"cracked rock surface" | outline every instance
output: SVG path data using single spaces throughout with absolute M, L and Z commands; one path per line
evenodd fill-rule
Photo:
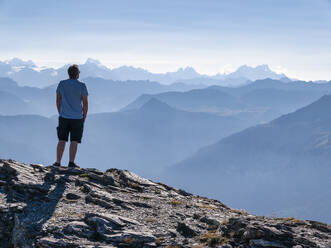
M 119 247 L 186 247 L 261 248 L 265 247 L 274 248 L 292 247 L 296 248 L 331 247 L 331 227 L 323 223 L 307 220 L 300 220 L 292 218 L 275 218 L 260 216 L 254 216 L 242 211 L 231 209 L 218 201 L 199 196 L 142 178 L 128 171 L 115 169 L 110 169 L 105 172 L 101 172 L 95 169 L 87 169 L 59 167 L 36 165 L 27 165 L 11 160 L 0 160 L 0 248 L 18 247 L 22 248 L 37 247 L 55 248 L 60 247 L 98 247 L 102 248 Z

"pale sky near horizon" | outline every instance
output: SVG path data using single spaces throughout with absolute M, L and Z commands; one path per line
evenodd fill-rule
M 89 57 L 100 60 L 104 64 L 111 68 L 123 65 L 130 65 L 144 68 L 152 72 L 174 71 L 180 67 L 192 66 L 200 73 L 213 74 L 232 71 L 242 64 L 252 65 L 267 64 L 274 70 L 285 73 L 290 77 L 307 80 L 331 80 L 331 0 L 177 0 L 123 0 L 119 1 L 107 0 L 90 1 L 86 0 L 0 0 L 0 61 L 16 57 L 24 59 L 31 59 L 41 66 L 61 66 L 68 63 L 82 63 Z

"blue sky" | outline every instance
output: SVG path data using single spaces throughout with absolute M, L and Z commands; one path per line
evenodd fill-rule
M 272 69 L 285 73 L 292 77 L 309 80 L 327 79 L 331 81 L 331 1 L 327 0 L 181 0 L 123 0 L 119 1 L 105 0 L 28 0 L 0 0 L 0 60 L 16 57 L 34 60 L 38 65 L 57 66 L 72 62 L 81 63 L 89 57 L 97 59 L 109 67 L 115 67 L 126 64 L 144 68 L 154 72 L 174 71 L 179 67 L 192 66 L 200 73 L 212 74 L 231 71 L 243 64 L 253 65 L 269 64 Z

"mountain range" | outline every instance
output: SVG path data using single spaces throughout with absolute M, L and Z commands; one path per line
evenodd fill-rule
M 288 84 L 278 80 L 267 79 L 254 81 L 247 85 L 236 87 L 213 86 L 207 87 L 203 85 L 179 83 L 164 85 L 156 82 L 148 81 L 117 81 L 88 77 L 81 80 L 86 83 L 88 88 L 90 97 L 90 113 L 110 112 L 135 108 L 139 108 L 151 98 L 156 98 L 176 108 L 188 111 L 212 113 L 225 116 L 232 115 L 241 116 L 244 122 L 250 120 L 252 125 L 262 122 L 266 122 L 283 114 L 285 114 L 312 102 L 323 95 L 331 92 L 331 84 L 326 83 L 322 84 L 307 82 L 295 81 Z M 29 114 L 34 114 L 46 116 L 51 116 L 57 114 L 55 106 L 55 92 L 57 84 L 42 88 L 27 86 L 23 86 L 9 78 L 0 78 L 0 89 L 1 99 L 0 114 L 6 115 Z
M 240 204 L 251 211 L 261 214 L 276 215 L 291 215 L 299 217 L 313 218 L 331 222 L 330 208 L 331 204 L 331 192 L 330 175 L 331 147 L 329 141 L 331 130 L 331 119 L 329 111 L 331 104 L 331 95 L 327 95 L 309 105 L 289 114 L 284 115 L 266 124 L 254 126 L 224 138 L 212 145 L 204 147 L 191 156 L 169 168 L 164 180 L 175 183 L 175 185 L 193 190 L 197 193 L 202 193 L 215 198 L 221 198 L 234 208 Z M 217 191 L 210 191 L 216 187 Z M 201 181 L 197 184 L 197 180 Z
M 225 85 L 236 86 L 244 84 L 251 81 L 268 78 L 287 81 L 290 80 L 283 74 L 278 74 L 274 72 L 266 65 L 262 65 L 254 67 L 250 67 L 246 65 L 241 66 L 234 72 L 227 74 L 218 74 L 211 76 L 200 74 L 191 67 L 181 68 L 174 72 L 158 73 L 152 73 L 144 69 L 130 66 L 123 66 L 116 68 L 108 68 L 95 59 L 88 58 L 84 64 L 80 64 L 81 78 L 90 77 L 96 77 L 118 81 L 137 80 L 146 80 L 155 81 L 164 84 L 169 84 L 179 82 L 191 84 L 220 85 Z M 32 60 L 26 61 L 16 58 L 9 60 L 0 62 L 0 77 L 9 77 L 23 85 L 39 87 L 45 87 L 54 84 L 67 77 L 67 69 L 69 65 L 65 65 L 59 68 L 48 68 L 46 67 L 38 68 Z
M 229 205 L 237 208 L 243 207 L 257 214 L 308 218 L 330 222 L 329 205 L 330 194 L 329 139 L 331 122 L 328 116 L 328 109 L 331 104 L 330 96 L 322 96 L 331 93 L 331 84 L 299 81 L 291 81 L 283 77 L 278 80 L 268 78 L 254 81 L 237 87 L 222 86 L 226 81 L 219 81 L 218 76 L 189 78 L 198 74 L 191 68 L 180 70 L 176 73 L 157 75 L 158 79 L 185 78 L 180 82 L 168 84 L 147 80 L 126 80 L 125 76 L 139 77 L 139 75 L 152 76 L 148 71 L 129 67 L 110 69 L 91 59 L 81 66 L 86 74 L 81 80 L 87 84 L 90 95 L 90 112 L 85 126 L 84 141 L 80 148 L 79 162 L 83 167 L 91 166 L 104 170 L 103 164 L 113 164 L 117 167 L 130 169 L 142 175 L 179 186 L 193 192 L 224 200 Z M 56 83 L 43 87 L 27 86 L 10 78 L 7 72 L 8 67 L 18 80 L 24 79 L 30 73 L 39 86 L 50 83 L 49 73 L 61 80 L 66 74 L 66 68 L 37 70 L 34 62 L 15 59 L 1 63 L 0 73 L 5 73 L 6 77 L 0 78 L 0 154 L 2 158 L 15 158 L 23 161 L 49 164 L 53 162 L 56 139 L 56 118 L 55 95 Z M 252 76 L 249 67 L 244 67 L 225 79 L 237 84 L 243 74 Z M 106 75 L 111 75 L 122 81 L 100 78 Z M 257 70 L 268 72 L 267 67 L 261 66 Z M 205 86 L 210 83 L 217 85 Z
M 158 99 L 176 108 L 188 111 L 199 112 L 205 112 L 212 113 L 224 116 L 234 116 L 251 125 L 269 121 L 283 114 L 286 114 L 306 105 L 311 103 L 326 94 L 331 93 L 331 83 L 319 84 L 310 82 L 298 81 L 294 81 L 290 83 L 285 83 L 279 80 L 265 79 L 255 81 L 240 87 L 230 87 L 212 86 L 205 88 L 188 90 L 190 91 L 176 92 L 172 91 L 155 94 L 143 94 L 121 110 L 125 110 L 138 108 L 152 98 Z
M 214 143 L 219 139 L 247 127 L 243 122 L 233 117 L 224 117 L 206 113 L 190 112 L 176 109 L 158 100 L 153 98 L 138 109 L 109 113 L 90 114 L 85 124 L 85 131 L 78 161 L 83 166 L 93 165 L 101 169 L 104 162 L 116 164 L 118 168 L 129 168 L 146 176 L 155 177 L 165 166 L 180 161 L 196 151 L 202 146 Z M 6 158 L 12 157 L 15 150 L 16 158 L 29 162 L 49 164 L 53 162 L 56 142 L 56 119 L 32 115 L 20 115 L 16 116 L 0 116 L 0 147 L 8 147 L 1 150 L 1 157 Z M 16 149 L 13 147 L 22 147 Z
M 148 93 L 153 94 L 168 91 L 185 91 L 203 86 L 179 83 L 168 85 L 163 85 L 157 82 L 145 81 L 127 81 L 123 82 L 90 77 L 82 80 L 87 84 L 90 97 L 90 113 L 110 112 L 118 110 L 131 102 L 142 94 Z M 42 88 L 27 86 L 22 86 L 15 81 L 9 78 L 0 78 L 0 106 L 0 114 L 7 115 L 30 114 L 34 114 L 46 116 L 51 116 L 57 114 L 57 111 L 55 105 L 55 93 L 57 84 Z

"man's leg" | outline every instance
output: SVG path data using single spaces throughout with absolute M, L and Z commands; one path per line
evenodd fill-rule
M 57 150 L 57 160 L 56 162 L 60 164 L 61 164 L 61 162 L 64 150 L 65 150 L 66 142 L 67 141 L 60 140 L 58 141 Z
M 71 141 L 69 151 L 69 162 L 74 162 L 76 156 L 78 143 L 77 141 Z

